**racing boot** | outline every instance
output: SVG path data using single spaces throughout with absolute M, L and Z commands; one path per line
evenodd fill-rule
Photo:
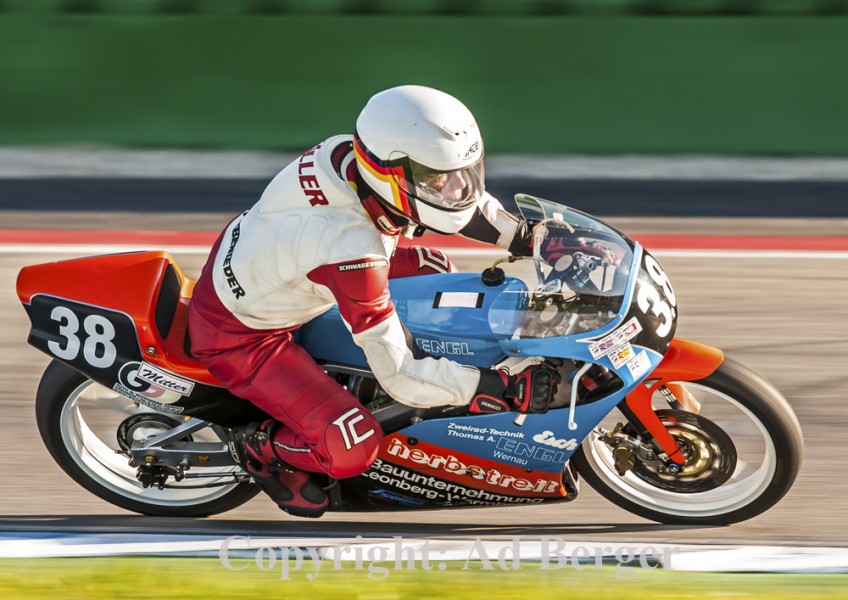
M 230 451 L 265 493 L 284 511 L 294 516 L 315 518 L 323 515 L 328 505 L 328 499 L 326 493 L 319 483 L 307 473 L 293 468 L 278 458 L 273 448 L 273 430 L 278 422 L 271 420 L 267 420 L 261 424 L 255 423 L 232 430 L 230 435 L 229 444 Z

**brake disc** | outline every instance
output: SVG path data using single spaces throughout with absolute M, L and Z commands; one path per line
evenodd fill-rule
M 678 493 L 697 493 L 715 489 L 728 481 L 735 471 L 737 463 L 737 452 L 734 443 L 721 427 L 702 415 L 678 410 L 657 410 L 657 415 L 675 439 L 687 458 L 679 472 L 675 473 L 658 461 L 637 461 L 631 472 L 640 479 L 658 488 Z M 625 430 L 632 426 L 628 425 Z
M 183 423 L 171 417 L 155 413 L 141 413 L 129 417 L 120 424 L 116 432 L 117 443 L 124 452 L 128 452 L 132 448 L 134 443 L 142 442 L 151 437 L 179 426 Z M 193 441 L 192 436 L 186 436 L 186 441 Z

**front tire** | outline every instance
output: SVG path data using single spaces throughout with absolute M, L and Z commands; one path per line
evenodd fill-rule
M 155 487 L 144 488 L 136 477 L 136 469 L 128 465 L 128 458 L 118 443 L 115 434 L 119 424 L 131 414 L 140 414 L 145 411 L 130 400 L 97 383 L 58 361 L 52 361 L 42 376 L 36 395 L 36 420 L 41 437 L 54 460 L 69 476 L 91 493 L 119 507 L 145 515 L 183 517 L 201 517 L 228 511 L 247 502 L 260 491 L 257 487 L 248 483 L 225 483 L 217 487 L 201 488 L 193 487 L 185 480 L 181 483 L 171 482 L 163 491 Z
M 666 524 L 709 525 L 723 525 L 744 521 L 762 513 L 778 502 L 790 489 L 800 469 L 803 452 L 803 436 L 798 420 L 788 403 L 776 389 L 748 368 L 730 359 L 725 359 L 716 371 L 701 380 L 683 383 L 701 404 L 700 414 L 719 426 L 731 438 L 733 448 L 726 449 L 739 455 L 731 475 L 713 489 L 692 493 L 691 489 L 684 489 L 683 478 L 679 491 L 666 482 L 661 486 L 649 478 L 630 471 L 621 476 L 615 469 L 611 449 L 593 431 L 571 459 L 580 474 L 593 488 L 610 501 L 632 513 Z M 662 395 L 655 394 L 655 406 Z

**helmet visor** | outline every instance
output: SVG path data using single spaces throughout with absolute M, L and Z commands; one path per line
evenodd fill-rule
M 445 171 L 433 169 L 410 159 L 408 160 L 409 168 L 406 175 L 410 180 L 406 182 L 400 181 L 396 182 L 409 194 L 435 207 L 446 210 L 464 210 L 475 204 L 482 195 L 484 190 L 484 170 L 482 156 L 478 161 L 467 167 L 460 169 Z

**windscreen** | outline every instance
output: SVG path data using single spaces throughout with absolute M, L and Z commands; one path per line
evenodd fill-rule
M 496 336 L 513 339 L 578 335 L 599 329 L 614 319 L 621 309 L 626 292 L 633 259 L 633 242 L 621 233 L 598 220 L 579 211 L 535 197 L 518 195 L 515 200 L 522 216 L 534 225 L 534 259 L 519 261 L 509 273 L 513 278 L 493 305 L 489 315 L 490 325 Z

